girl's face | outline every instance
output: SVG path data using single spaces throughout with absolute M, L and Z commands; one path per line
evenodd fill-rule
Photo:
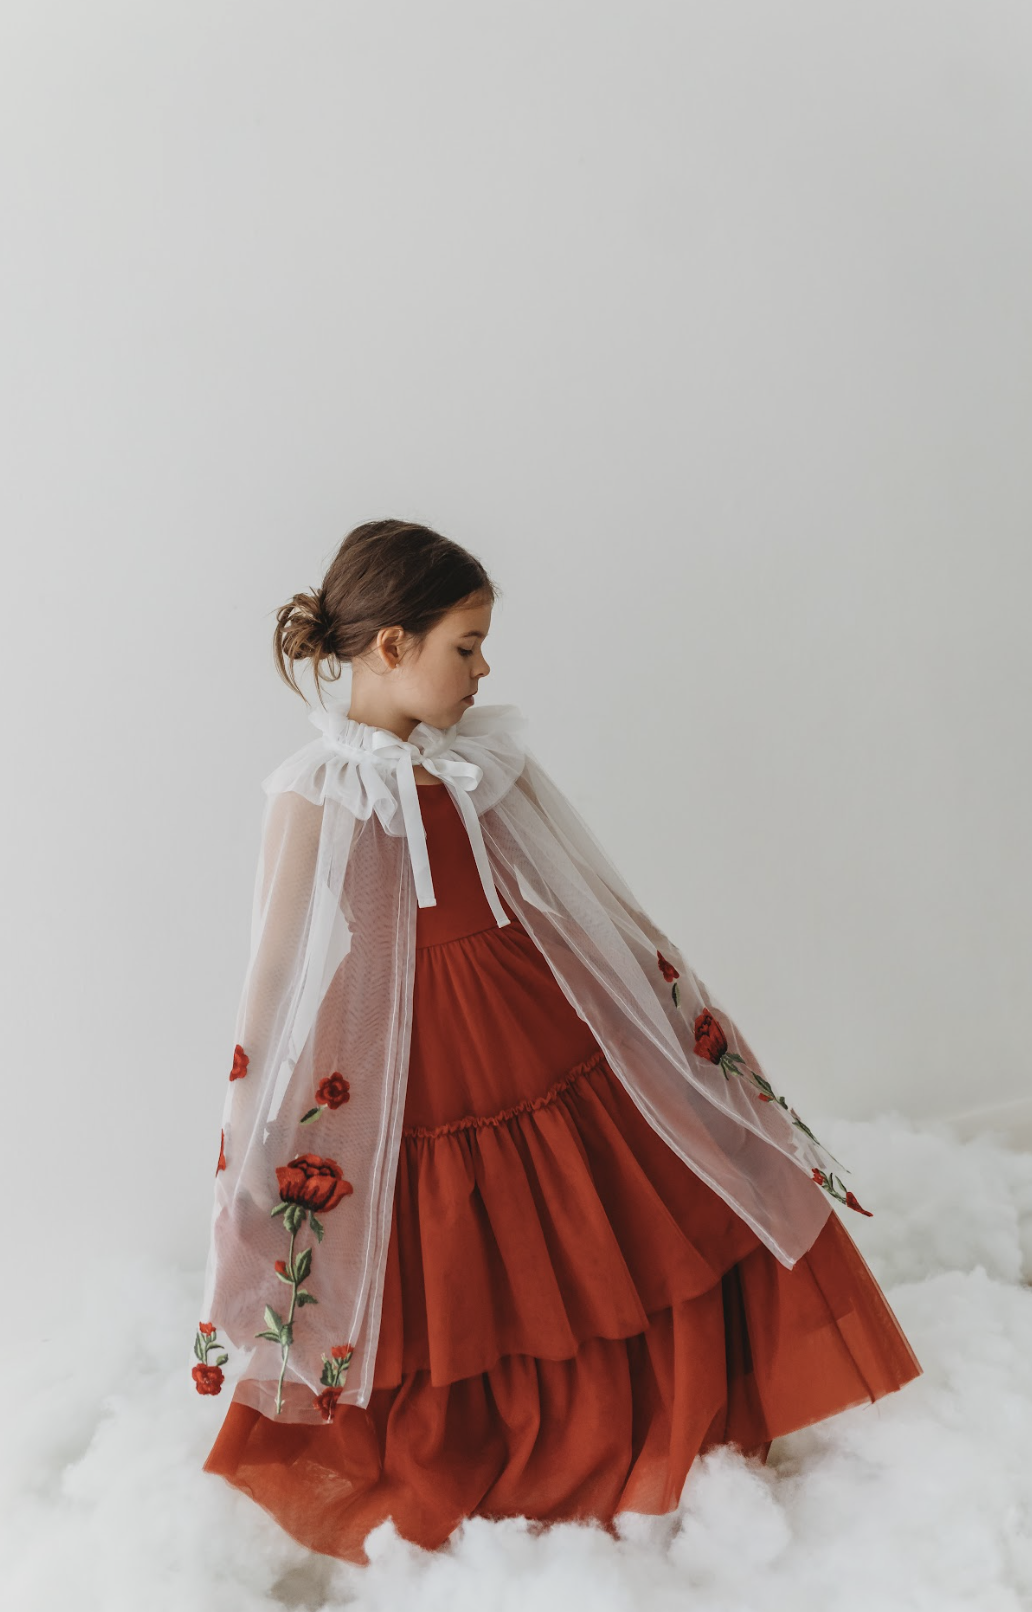
M 446 729 L 455 724 L 472 704 L 472 699 L 481 681 L 491 671 L 482 649 L 491 625 L 492 605 L 488 602 L 456 606 L 430 630 L 418 654 L 401 644 L 401 654 L 389 662 L 393 668 L 387 682 L 399 710 L 419 722 Z M 381 650 L 381 655 L 395 655 L 396 643 L 387 641 Z

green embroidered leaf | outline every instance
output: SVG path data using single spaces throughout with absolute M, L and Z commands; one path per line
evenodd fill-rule
M 300 1227 L 304 1223 L 306 1211 L 299 1203 L 289 1203 L 284 1218 L 284 1225 L 288 1232 L 293 1235 Z
M 261 1331 L 254 1336 L 260 1339 L 266 1339 L 275 1343 L 279 1344 L 281 1340 L 277 1332 L 267 1331 Z
M 679 988 L 676 980 L 672 985 L 672 993 L 673 1001 L 675 1006 L 679 1006 L 680 995 Z
M 325 1386 L 334 1386 L 333 1379 L 333 1375 L 331 1363 L 324 1358 L 324 1364 L 320 1379 L 320 1382 Z
M 323 1224 L 319 1221 L 314 1212 L 310 1213 L 310 1221 L 312 1230 L 320 1244 L 323 1239 L 324 1233 Z
M 271 1210 L 271 1216 L 274 1217 L 285 1214 L 288 1207 L 287 1202 L 280 1202 Z
M 195 1338 L 194 1349 L 194 1353 L 199 1361 L 204 1362 L 204 1353 L 200 1334 Z
M 322 1111 L 322 1107 L 318 1105 L 305 1113 L 300 1120 L 300 1124 L 307 1124 L 318 1118 Z
M 306 1248 L 296 1257 L 294 1272 L 296 1283 L 302 1283 L 310 1272 L 312 1261 L 312 1248 Z
M 271 1329 L 275 1330 L 278 1336 L 282 1335 L 284 1324 L 283 1320 L 271 1306 L 267 1305 L 264 1311 L 264 1315 L 267 1326 Z
M 215 1365 L 220 1367 L 224 1365 L 228 1362 L 228 1354 L 224 1353 L 216 1357 Z
M 303 1289 L 299 1289 L 297 1295 L 297 1306 L 301 1307 L 307 1304 L 314 1304 L 318 1302 L 314 1295 Z

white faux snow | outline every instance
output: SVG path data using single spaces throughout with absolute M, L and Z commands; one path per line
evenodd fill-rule
M 285 1607 L 371 1612 L 683 1612 L 794 1612 L 819 1605 L 826 1612 L 1023 1612 L 1032 1599 L 1032 1154 L 1009 1151 L 986 1137 L 964 1144 L 893 1114 L 872 1123 L 822 1121 L 820 1133 L 852 1169 L 848 1181 L 874 1218 L 841 1211 L 916 1351 L 925 1374 L 893 1395 L 776 1440 L 766 1468 L 725 1446 L 695 1462 L 677 1513 L 665 1518 L 624 1517 L 619 1540 L 594 1527 L 471 1520 L 436 1554 L 408 1546 L 385 1523 L 367 1542 L 372 1564 L 364 1569 L 312 1554 L 295 1543 L 254 1503 L 200 1468 L 229 1400 L 231 1378 L 220 1398 L 200 1398 L 190 1379 L 203 1250 L 189 1249 L 187 1271 L 119 1259 L 116 1249 L 84 1265 L 60 1290 L 13 1303 L 19 1239 L 11 1227 L 0 1468 L 3 1490 L 0 1585 L 11 1612 L 246 1612 Z

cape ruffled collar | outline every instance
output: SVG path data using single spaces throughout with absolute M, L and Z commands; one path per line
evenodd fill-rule
M 319 729 L 328 743 L 349 751 L 362 752 L 394 761 L 402 759 L 406 753 L 410 755 L 413 765 L 421 763 L 424 754 L 432 755 L 445 751 L 459 728 L 459 722 L 448 729 L 436 728 L 427 723 L 417 723 L 406 742 L 390 730 L 349 717 L 343 706 L 318 707 L 309 712 L 309 721 Z

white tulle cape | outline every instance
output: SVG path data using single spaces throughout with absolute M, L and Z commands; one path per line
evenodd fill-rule
M 527 930 L 633 1100 L 670 1147 L 741 1216 L 788 1269 L 812 1245 L 837 1199 L 852 1199 L 833 1172 L 838 1164 L 770 1084 L 734 1022 L 637 902 L 582 818 L 526 747 L 524 718 L 514 705 L 471 707 L 450 730 L 419 724 L 408 740 L 348 717 L 343 707 L 309 713 L 321 733 L 262 781 L 266 796 L 252 914 L 250 956 L 236 1023 L 236 1044 L 226 1093 L 196 1375 L 202 1393 L 229 1346 L 241 1352 L 238 1398 L 285 1421 L 318 1420 L 336 1400 L 367 1405 L 372 1386 L 408 1067 L 417 907 L 435 904 L 413 764 L 439 776 L 463 816 L 486 894 L 500 925 L 509 922 L 499 894 Z

